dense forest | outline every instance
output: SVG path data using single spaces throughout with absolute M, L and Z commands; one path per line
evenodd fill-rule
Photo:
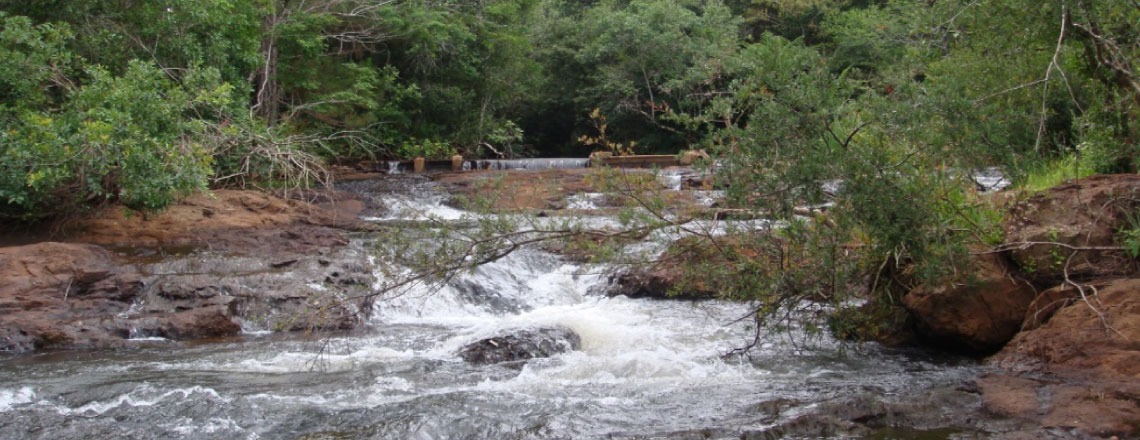
M 702 148 L 723 159 L 724 170 L 750 194 L 777 194 L 802 182 L 841 178 L 859 185 L 853 206 L 874 206 L 887 238 L 922 228 L 934 206 L 930 183 L 940 171 L 998 165 L 1020 181 L 1051 174 L 1136 171 L 1140 80 L 1135 61 L 1140 52 L 1140 5 L 1134 1 L 838 0 L 366 0 L 42 1 L 0 0 L 0 218 L 31 222 L 113 201 L 138 209 L 161 209 L 182 194 L 204 188 L 255 185 L 307 185 L 327 180 L 324 164 L 340 160 L 462 154 L 472 157 L 584 156 L 597 147 L 659 153 Z M 919 201 L 894 213 L 875 200 L 886 193 Z

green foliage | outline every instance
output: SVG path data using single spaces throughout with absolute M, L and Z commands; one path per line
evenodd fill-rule
M 127 6 L 114 0 L 64 1 L 42 1 L 0 0 L 0 9 L 15 15 L 27 16 L 37 23 L 68 23 L 75 32 L 75 38 L 67 44 L 75 54 L 118 75 L 129 67 L 131 60 L 139 59 L 146 60 L 164 68 L 182 68 L 208 66 L 219 69 L 223 79 L 232 84 L 243 84 L 254 66 L 260 62 L 258 51 L 262 20 L 267 1 L 206 0 L 191 2 L 144 2 Z
M 596 108 L 590 113 L 590 118 L 597 131 L 596 137 L 582 135 L 579 139 L 584 145 L 602 149 L 602 151 L 608 152 L 618 156 L 634 154 L 634 149 L 636 145 L 636 141 L 629 142 L 628 146 L 624 143 L 612 141 L 608 138 L 606 133 L 608 128 L 607 118 L 599 111 L 601 110 Z
M 427 159 L 444 159 L 456 154 L 455 149 L 448 143 L 443 141 L 423 140 L 412 139 L 401 144 L 397 151 L 398 156 L 409 159 L 419 157 L 423 157 Z
M 84 205 L 104 201 L 117 201 L 136 209 L 159 209 L 169 204 L 180 194 L 204 188 L 211 169 L 209 152 L 191 139 L 203 128 L 192 117 L 198 106 L 209 103 L 197 100 L 217 91 L 208 89 L 188 90 L 170 80 L 159 69 L 136 61 L 119 77 L 97 67 L 87 70 L 91 82 L 69 94 L 69 98 L 58 111 L 26 111 L 5 123 L 0 139 L 5 147 L 0 159 L 5 171 L 0 181 L 0 212 L 3 216 L 27 219 L 68 212 Z
M 26 17 L 10 17 L 0 11 L 0 117 L 6 117 L 12 113 L 56 104 L 61 94 L 71 85 L 68 79 L 74 67 L 74 55 L 65 48 L 65 43 L 73 36 L 68 25 L 35 24 Z
M 1118 239 L 1125 249 L 1125 251 L 1132 259 L 1140 259 L 1140 212 L 1127 212 L 1126 210 L 1125 214 L 1127 221 L 1127 226 L 1122 227 L 1118 232 Z
M 1069 180 L 1083 178 L 1095 174 L 1095 170 L 1088 160 L 1074 154 L 1063 158 L 1041 162 L 1029 168 L 1023 183 L 1018 186 L 1026 190 L 1036 192 L 1046 190 Z

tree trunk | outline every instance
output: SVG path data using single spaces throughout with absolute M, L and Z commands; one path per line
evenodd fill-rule
M 252 107 L 258 116 L 262 117 L 270 126 L 275 125 L 280 117 L 280 106 L 282 101 L 280 85 L 276 79 L 278 58 L 278 50 L 275 31 L 275 26 L 278 18 L 274 15 L 266 18 L 266 31 L 261 43 L 260 54 L 265 62 L 254 76 L 255 93 L 253 98 Z

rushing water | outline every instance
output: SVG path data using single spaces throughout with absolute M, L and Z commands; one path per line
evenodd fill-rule
M 839 343 L 825 339 L 802 351 L 794 338 L 773 338 L 753 351 L 751 358 L 721 356 L 749 339 L 745 305 L 720 302 L 664 301 L 603 296 L 608 278 L 537 249 L 524 249 L 437 289 L 418 289 L 378 302 L 369 325 L 352 333 L 313 338 L 294 335 L 254 335 L 212 343 L 138 342 L 138 349 L 40 354 L 0 361 L 0 437 L 49 439 L 156 438 L 218 439 L 675 438 L 751 438 L 853 436 L 885 438 L 946 438 L 978 426 L 967 422 L 978 399 L 974 394 L 954 390 L 979 372 L 972 362 L 890 351 L 871 346 L 841 352 Z M 465 344 L 509 330 L 552 325 L 566 326 L 582 336 L 581 350 L 527 363 L 523 368 L 466 365 L 456 353 Z M 391 217 L 458 216 L 436 197 L 400 197 L 396 193 Z M 370 246 L 366 236 L 352 246 Z

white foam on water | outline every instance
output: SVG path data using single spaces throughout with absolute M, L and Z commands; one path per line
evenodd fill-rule
M 182 418 L 171 430 L 185 436 L 192 436 L 204 434 L 216 434 L 222 432 L 244 431 L 244 429 L 232 419 L 215 417 L 203 421 L 199 421 L 187 418 Z M 246 438 L 259 438 L 259 436 L 253 432 Z
M 597 210 L 605 200 L 606 194 L 598 193 L 586 192 L 588 193 L 578 193 L 570 195 L 566 200 L 568 209 L 581 210 Z
M 196 399 L 209 398 L 229 403 L 232 399 L 222 397 L 215 389 L 199 386 L 161 391 L 148 384 L 143 384 L 128 393 L 120 395 L 108 401 L 93 401 L 75 408 L 53 404 L 48 405 L 57 412 L 64 415 L 101 415 L 107 412 L 124 406 L 139 407 L 151 407 L 166 401 L 172 398 L 176 398 L 184 400 L 192 397 Z
M 495 323 L 491 323 L 467 336 L 467 341 L 494 334 L 497 328 L 561 325 L 571 329 L 581 336 L 581 350 L 558 355 L 553 362 L 533 362 L 525 366 L 519 376 L 503 381 L 484 381 L 475 388 L 481 391 L 507 392 L 541 396 L 564 394 L 564 387 L 592 387 L 609 397 L 636 399 L 638 395 L 648 391 L 714 384 L 733 384 L 760 381 L 766 378 L 765 372 L 745 363 L 721 360 L 720 355 L 732 347 L 739 345 L 743 329 L 723 326 L 735 305 L 715 304 L 712 310 L 703 310 L 678 303 L 666 305 L 656 301 L 619 297 L 596 300 L 592 305 L 559 306 L 540 309 Z
M 574 304 L 583 301 L 583 293 L 591 286 L 603 281 L 601 276 L 579 274 L 580 266 L 569 264 L 557 264 L 552 256 L 536 251 L 519 251 L 495 262 L 478 267 L 471 273 L 463 274 L 453 283 L 443 286 L 414 285 L 384 297 L 374 305 L 373 322 L 381 324 L 429 324 L 449 326 L 470 326 L 489 319 L 497 319 L 517 311 L 513 308 L 505 310 L 497 310 L 487 304 L 489 300 L 497 300 L 524 310 L 559 304 Z M 478 286 L 479 292 L 465 294 L 463 285 Z M 374 288 L 380 289 L 384 282 L 378 282 Z M 493 296 L 489 299 L 481 294 Z M 379 279 L 383 274 L 377 273 Z
M 18 389 L 0 389 L 0 412 L 6 412 L 12 410 L 14 407 L 30 403 L 36 398 L 36 394 L 33 388 L 25 386 Z
M 408 349 L 400 350 L 382 346 L 364 345 L 352 351 L 332 354 L 327 353 L 323 354 L 310 350 L 301 350 L 280 352 L 266 357 L 254 357 L 238 360 L 200 360 L 188 362 L 164 363 L 157 364 L 153 367 L 160 370 L 177 371 L 219 372 L 285 374 L 314 371 L 329 372 L 351 371 L 366 363 L 395 362 L 421 358 L 425 355 Z
M 710 207 L 717 202 L 722 200 L 726 197 L 726 193 L 721 190 L 692 190 L 691 193 L 693 194 L 697 204 L 704 207 Z
M 154 336 L 150 336 L 148 337 L 132 337 L 126 340 L 134 342 L 168 342 L 172 340 L 162 337 Z

